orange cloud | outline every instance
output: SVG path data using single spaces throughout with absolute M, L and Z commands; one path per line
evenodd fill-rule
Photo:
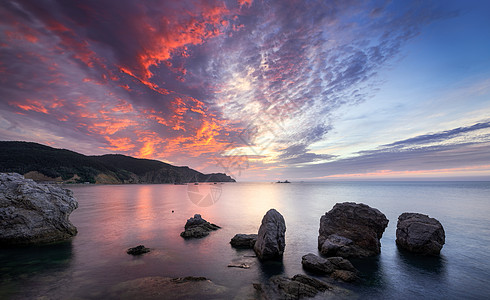
M 27 104 L 13 104 L 20 108 L 26 111 L 32 111 L 39 112 L 43 113 L 48 114 L 48 110 L 46 108 L 40 101 L 34 100 L 26 99 Z

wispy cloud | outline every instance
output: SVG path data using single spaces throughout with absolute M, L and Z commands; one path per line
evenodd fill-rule
M 376 161 L 382 150 L 347 160 L 336 160 L 335 155 L 314 153 L 312 146 L 334 128 L 335 112 L 341 108 L 352 107 L 372 96 L 379 87 L 378 72 L 395 60 L 404 44 L 418 35 L 423 27 L 433 21 L 448 16 L 448 12 L 425 2 L 355 1 L 141 1 L 36 1 L 10 0 L 0 7 L 0 138 L 31 140 L 95 154 L 111 151 L 203 167 L 215 164 L 215 157 L 233 149 L 247 149 L 251 168 L 264 169 L 331 160 L 330 166 Z M 426 135 L 386 145 L 383 149 L 405 148 L 428 141 L 442 141 L 467 133 L 469 129 L 459 128 L 451 131 Z M 418 150 L 428 155 L 433 151 L 427 148 Z M 324 164 L 313 167 L 318 171 Z

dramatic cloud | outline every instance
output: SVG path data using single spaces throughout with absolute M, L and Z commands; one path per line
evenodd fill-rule
M 447 9 L 423 2 L 357 1 L 256 1 L 249 0 L 209 1 L 135 1 L 131 0 L 109 1 L 5 0 L 0 9 L 0 139 L 34 141 L 91 154 L 114 152 L 155 159 L 206 170 L 219 171 L 235 169 L 262 170 L 317 164 L 348 164 L 348 160 L 335 161 L 338 155 L 316 152 L 313 146 L 335 128 L 336 114 L 339 110 L 355 106 L 376 94 L 382 80 L 377 74 L 396 59 L 404 45 L 419 34 L 422 28 L 434 21 L 450 15 Z M 410 145 L 420 145 L 429 140 L 442 142 L 465 134 L 469 129 L 462 128 L 385 145 L 383 149 L 400 149 L 398 155 Z M 359 153 L 361 158 L 377 153 Z

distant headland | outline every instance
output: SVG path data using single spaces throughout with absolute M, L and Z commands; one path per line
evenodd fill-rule
M 98 156 L 88 156 L 65 149 L 59 149 L 31 142 L 9 141 L 0 141 L 0 172 L 15 172 L 23 175 L 27 178 L 45 182 L 74 183 L 121 184 L 148 183 L 154 184 L 169 183 L 179 184 L 193 182 L 236 182 L 233 178 L 223 173 L 204 174 L 185 166 L 176 166 L 155 160 L 143 159 L 117 154 L 109 154 Z

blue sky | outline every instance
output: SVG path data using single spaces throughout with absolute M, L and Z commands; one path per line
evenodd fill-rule
M 0 140 L 27 140 L 89 154 L 119 153 L 189 166 L 205 172 L 227 172 L 239 180 L 430 179 L 490 179 L 490 3 L 486 1 L 160 1 L 87 1 L 83 3 L 43 0 L 35 1 L 5 1 L 0 13 Z

